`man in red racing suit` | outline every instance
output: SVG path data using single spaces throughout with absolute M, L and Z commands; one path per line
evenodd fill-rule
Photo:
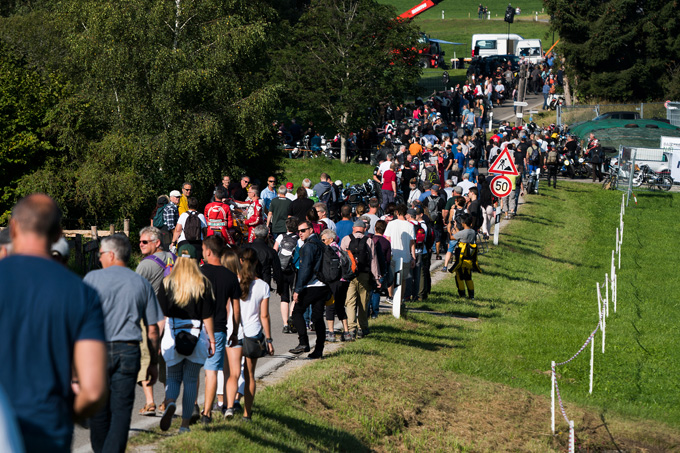
M 207 236 L 211 236 L 216 234 L 221 235 L 228 245 L 234 245 L 235 243 L 228 231 L 228 229 L 233 227 L 234 225 L 233 219 L 230 207 L 221 201 L 225 198 L 225 192 L 223 188 L 218 188 L 215 193 L 213 202 L 209 203 L 205 208 L 204 213 L 208 226 L 207 231 Z
M 244 222 L 247 227 L 248 225 L 248 243 L 252 243 L 255 238 L 253 231 L 256 226 L 266 223 L 263 211 L 263 206 L 262 202 L 259 198 L 259 187 L 253 184 L 248 190 L 248 198 L 243 202 L 235 201 L 236 205 L 244 209 Z

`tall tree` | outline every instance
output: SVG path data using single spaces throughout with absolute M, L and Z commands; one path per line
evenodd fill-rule
M 416 51 L 418 32 L 413 24 L 397 19 L 396 9 L 370 0 L 320 0 L 313 2 L 291 30 L 287 46 L 278 52 L 276 59 L 285 84 L 286 98 L 299 104 L 302 109 L 319 114 L 341 134 L 341 161 L 346 162 L 346 140 L 350 131 L 366 123 L 369 109 L 377 107 L 379 103 L 395 97 L 399 98 L 414 85 L 420 74 Z
M 189 179 L 207 194 L 223 171 L 237 172 L 268 162 L 275 151 L 270 119 L 278 106 L 278 86 L 270 80 L 268 50 L 277 13 L 264 1 L 222 0 L 179 0 L 160 2 L 149 0 L 62 0 L 55 9 L 54 20 L 62 26 L 67 53 L 61 65 L 74 87 L 68 96 L 54 108 L 52 126 L 66 152 L 50 161 L 38 172 L 25 176 L 22 186 L 24 191 L 45 190 L 64 194 L 63 202 L 80 215 L 98 218 L 115 218 L 146 214 L 158 194 L 167 192 Z
M 622 101 L 660 99 L 673 90 L 678 94 L 677 82 L 680 78 L 680 74 L 677 69 L 680 64 L 680 11 L 675 3 L 661 0 L 603 0 L 596 2 L 588 0 L 546 0 L 547 11 L 553 16 L 552 25 L 560 34 L 560 48 L 566 59 L 566 67 L 571 85 L 581 98 L 603 98 Z

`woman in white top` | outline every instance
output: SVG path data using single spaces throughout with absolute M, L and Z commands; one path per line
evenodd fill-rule
M 256 252 L 249 248 L 242 251 L 240 258 L 241 263 L 240 282 L 242 294 L 240 302 L 242 329 L 242 334 L 247 337 L 265 337 L 268 352 L 273 356 L 274 350 L 271 335 L 269 309 L 270 286 L 256 276 L 256 266 L 258 262 Z M 244 397 L 245 401 L 243 419 L 249 421 L 251 417 L 252 406 L 256 389 L 255 371 L 258 359 L 245 357 L 244 371 L 245 385 Z

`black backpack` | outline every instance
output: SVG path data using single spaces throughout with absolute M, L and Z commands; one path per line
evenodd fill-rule
M 530 156 L 529 160 L 532 165 L 538 165 L 539 161 L 540 154 L 539 150 L 537 146 L 531 146 L 533 147 L 528 148 L 533 150 Z
M 342 265 L 340 259 L 334 250 L 329 246 L 322 244 L 323 252 L 319 269 L 317 273 L 317 277 L 322 283 L 329 284 L 339 281 L 343 274 Z
M 288 270 L 293 268 L 294 258 L 298 241 L 297 236 L 286 234 L 284 234 L 279 245 L 278 255 L 280 262 L 282 271 Z
M 427 204 L 428 211 L 430 219 L 434 222 L 437 222 L 441 214 L 441 212 L 438 201 L 442 199 L 438 196 L 433 198 L 431 194 L 427 198 L 428 203 Z
M 202 228 L 200 219 L 197 211 L 187 211 L 188 216 L 185 222 L 183 229 L 186 241 L 197 241 L 201 240 L 201 232 Z
M 331 186 L 318 196 L 320 202 L 324 203 L 327 207 L 331 205 L 330 204 L 332 200 L 333 191 L 333 187 Z
M 348 249 L 354 258 L 356 265 L 356 273 L 366 273 L 371 271 L 371 257 L 369 248 L 367 242 L 370 238 L 366 235 L 359 239 L 352 234 L 350 236 L 350 241 Z

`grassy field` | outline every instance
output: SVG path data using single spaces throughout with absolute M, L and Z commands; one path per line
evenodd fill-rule
M 285 381 L 258 392 L 252 424 L 218 421 L 209 428 L 195 427 L 190 434 L 162 440 L 159 446 L 162 451 L 435 451 L 564 451 L 567 444 L 566 425 L 558 414 L 557 436 L 550 434 L 550 360 L 565 360 L 577 351 L 597 323 L 595 285 L 608 271 L 621 194 L 598 189 L 594 184 L 563 183 L 559 189 L 545 189 L 540 196 L 531 196 L 519 215 L 501 236 L 501 245 L 480 259 L 483 275 L 475 274 L 477 300 L 458 300 L 450 277 L 436 286 L 430 300 L 413 306 L 405 320 L 382 316 L 372 324 L 369 338 L 346 346 L 337 353 L 291 374 Z M 680 281 L 672 276 L 680 260 L 671 244 L 675 234 L 667 225 L 680 200 L 677 194 L 646 194 L 638 196 L 639 204 L 627 210 L 617 313 L 609 312 L 606 355 L 596 350 L 594 395 L 588 396 L 588 350 L 570 364 L 557 369 L 567 414 L 576 424 L 576 444 L 580 450 L 669 451 L 680 445 L 680 395 L 676 378 L 680 356 L 676 331 L 680 315 L 677 297 Z M 163 439 L 158 434 L 148 434 L 134 443 Z
M 449 0 L 442 2 L 419 16 L 416 20 L 437 19 L 441 19 L 441 13 L 444 9 L 446 18 L 469 18 L 479 20 L 477 17 L 478 5 L 481 3 L 489 9 L 492 18 L 503 18 L 508 2 L 503 0 L 489 0 L 485 1 L 469 0 L 453 1 L 455 0 Z M 521 16 L 515 16 L 515 21 L 532 15 L 534 11 L 543 14 L 544 8 L 542 0 L 524 0 L 520 2 L 512 2 L 512 6 L 521 8 L 522 12 Z M 419 4 L 420 0 L 378 0 L 380 3 L 394 5 L 398 15 Z
M 338 160 L 330 160 L 322 157 L 311 159 L 292 159 L 284 158 L 280 159 L 278 165 L 281 170 L 277 177 L 277 183 L 282 184 L 289 182 L 293 182 L 295 188 L 299 187 L 304 178 L 309 178 L 314 186 L 319 181 L 319 177 L 322 172 L 329 174 L 333 181 L 341 180 L 344 184 L 348 182 L 351 184 L 362 183 L 371 178 L 373 173 L 373 167 L 366 164 L 362 164 L 351 162 L 343 164 Z

